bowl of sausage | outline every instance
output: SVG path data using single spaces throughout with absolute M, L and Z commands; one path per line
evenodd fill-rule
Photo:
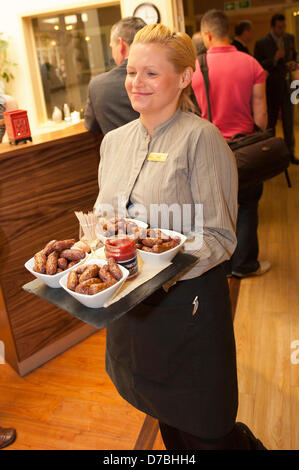
M 85 262 L 74 268 L 60 279 L 60 286 L 68 293 L 86 307 L 93 308 L 98 308 L 103 307 L 105 303 L 113 297 L 121 287 L 129 275 L 129 271 L 116 263 L 112 257 L 107 260 L 93 259 L 89 259 Z
M 140 256 L 144 262 L 154 266 L 158 266 L 169 263 L 176 255 L 180 250 L 187 239 L 185 235 L 175 231 L 164 229 L 155 229 L 147 228 L 145 237 L 136 239 L 136 247 Z
M 60 286 L 59 281 L 63 275 L 71 270 L 76 265 L 82 262 L 90 251 L 90 247 L 86 243 L 81 241 L 75 243 L 75 239 L 68 239 L 64 240 L 52 240 L 46 244 L 46 246 L 25 263 L 25 267 L 28 271 L 47 285 L 52 288 L 59 288 Z

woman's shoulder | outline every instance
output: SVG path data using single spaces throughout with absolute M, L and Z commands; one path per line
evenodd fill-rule
M 182 120 L 180 124 L 184 126 L 184 128 L 188 131 L 190 135 L 195 136 L 200 136 L 214 134 L 219 134 L 220 132 L 218 128 L 208 120 L 197 115 L 197 114 L 190 112 L 181 112 L 181 118 Z
M 180 116 L 182 121 L 188 126 L 192 129 L 194 128 L 197 129 L 203 129 L 212 126 L 214 127 L 212 123 L 206 119 L 201 117 L 196 114 L 192 112 L 190 112 L 182 111 L 181 116 Z
M 128 132 L 132 132 L 139 127 L 139 118 L 130 122 L 108 132 L 105 136 L 105 138 L 110 139 L 121 137 L 124 135 L 128 135 Z

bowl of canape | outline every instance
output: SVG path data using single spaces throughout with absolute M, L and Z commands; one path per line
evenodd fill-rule
M 74 267 L 70 272 L 65 274 L 59 281 L 61 287 L 69 294 L 83 305 L 90 308 L 101 308 L 116 294 L 128 277 L 129 271 L 120 265 L 118 265 L 114 259 L 102 260 L 98 258 L 91 258 L 82 263 L 78 267 Z
M 75 239 L 67 239 L 65 240 L 52 240 L 45 245 L 44 247 L 25 263 L 25 268 L 32 274 L 51 288 L 60 288 L 59 280 L 75 266 L 80 264 L 85 259 L 91 250 L 88 244 L 82 241 L 76 242 Z
M 160 266 L 170 262 L 182 248 L 187 238 L 186 236 L 178 232 L 172 230 L 155 228 L 148 228 L 146 231 L 146 235 L 141 238 L 136 238 L 136 247 L 141 258 L 147 264 L 154 266 Z

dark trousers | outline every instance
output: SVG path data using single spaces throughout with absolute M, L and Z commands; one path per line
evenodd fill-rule
M 258 256 L 259 251 L 258 236 L 258 204 L 263 192 L 263 183 L 239 190 L 238 195 L 238 201 L 239 207 L 238 212 L 236 233 L 237 239 L 237 247 L 230 261 L 228 271 L 246 274 L 256 271 L 259 267 Z
M 286 79 L 283 84 L 281 89 L 278 89 L 270 87 L 267 88 L 267 96 L 268 118 L 268 128 L 271 128 L 275 130 L 280 110 L 281 110 L 281 115 L 283 130 L 284 139 L 287 146 L 290 152 L 291 157 L 295 156 L 294 155 L 295 144 L 294 131 L 293 127 L 294 125 L 294 106 L 291 101 L 290 96 L 290 85 Z
M 233 428 L 231 432 L 222 438 L 218 439 L 202 439 L 198 437 L 179 430 L 160 422 L 159 423 L 160 430 L 164 444 L 167 450 L 208 450 L 212 451 L 217 450 L 261 450 L 262 444 L 252 436 L 252 438 L 246 434 L 236 425 Z

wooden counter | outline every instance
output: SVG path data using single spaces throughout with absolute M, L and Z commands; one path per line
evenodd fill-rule
M 24 267 L 24 263 L 52 239 L 78 238 L 78 221 L 73 211 L 80 210 L 87 211 L 92 209 L 98 192 L 97 174 L 99 161 L 99 152 L 100 138 L 85 130 L 82 122 L 66 129 L 34 137 L 32 142 L 15 146 L 5 143 L 0 144 L 0 315 L 0 340 L 5 344 L 5 360 L 22 376 L 91 334 L 96 330 L 59 309 L 36 297 L 25 292 L 21 286 L 34 279 Z

